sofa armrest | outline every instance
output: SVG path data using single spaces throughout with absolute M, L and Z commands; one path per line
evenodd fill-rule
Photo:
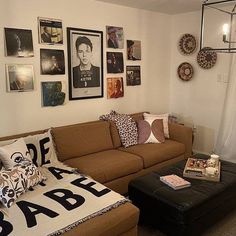
M 192 154 L 192 134 L 193 136 L 192 128 L 184 126 L 185 125 L 181 125 L 174 123 L 169 123 L 169 127 L 170 139 L 183 143 L 185 146 L 185 158 L 187 158 L 191 156 Z

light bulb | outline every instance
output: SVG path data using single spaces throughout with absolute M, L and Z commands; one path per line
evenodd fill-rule
M 228 43 L 227 38 L 227 36 L 229 32 L 229 25 L 228 24 L 224 24 L 223 27 L 223 42 Z
M 229 33 L 229 25 L 228 24 L 224 24 L 223 27 L 223 34 L 226 35 Z

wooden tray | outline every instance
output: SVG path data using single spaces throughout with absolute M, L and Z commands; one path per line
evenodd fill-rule
M 220 161 L 216 168 L 218 168 L 218 173 L 212 176 L 206 175 L 206 170 L 204 170 L 208 167 L 205 159 L 189 158 L 188 159 L 184 169 L 183 176 L 189 178 L 205 180 L 216 182 L 219 182 L 220 180 L 220 175 L 221 165 Z M 191 166 L 190 163 L 193 162 L 193 160 L 195 164 Z

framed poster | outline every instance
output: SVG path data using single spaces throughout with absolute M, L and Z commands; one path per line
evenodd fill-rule
M 130 86 L 141 85 L 141 79 L 140 66 L 126 66 L 126 82 L 127 86 Z
M 32 32 L 31 30 L 24 29 L 8 28 L 4 28 L 5 34 L 5 55 L 7 56 L 20 57 L 33 57 L 34 55 L 33 47 Z
M 103 32 L 101 31 L 73 28 L 67 28 L 68 53 L 68 57 L 69 91 L 69 100 L 83 99 L 96 98 L 103 97 Z
M 39 43 L 44 44 L 63 44 L 63 36 L 62 21 L 57 19 L 44 18 L 38 17 L 38 23 L 39 39 Z
M 30 91 L 34 90 L 34 78 L 33 65 L 15 64 L 9 64 L 7 65 L 6 66 L 7 88 L 7 91 L 10 92 L 21 92 Z
M 52 75 L 65 74 L 65 67 L 64 56 L 64 52 L 63 50 L 47 49 L 40 49 L 40 56 L 41 70 L 41 74 L 44 75 Z
M 41 82 L 42 92 L 42 106 L 44 107 L 53 106 L 64 105 L 66 93 L 65 92 L 65 85 L 64 81 L 51 81 L 49 82 Z

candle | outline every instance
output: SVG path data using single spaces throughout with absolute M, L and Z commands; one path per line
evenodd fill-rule
M 210 160 L 211 158 L 215 163 L 216 167 L 219 163 L 219 155 L 213 154 L 210 156 Z

